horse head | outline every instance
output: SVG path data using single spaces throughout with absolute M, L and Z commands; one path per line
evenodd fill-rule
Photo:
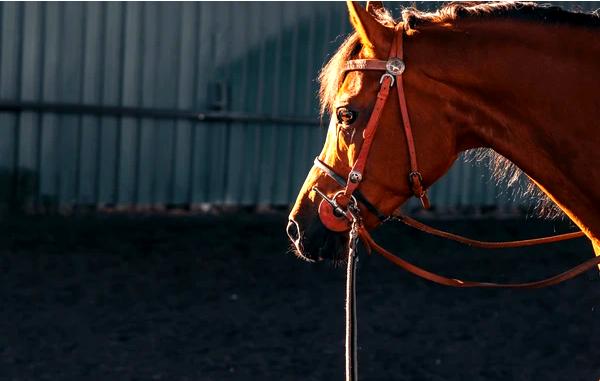
M 373 135 L 357 189 L 375 208 L 368 209 L 359 201 L 360 215 L 366 228 L 371 229 L 381 222 L 372 211 L 377 208 L 382 214 L 390 214 L 413 195 L 415 175 L 424 189 L 445 173 L 457 157 L 456 128 L 444 111 L 447 107 L 442 96 L 431 97 L 432 85 L 426 73 L 419 69 L 419 55 L 423 50 L 423 57 L 431 58 L 431 52 L 419 42 L 418 34 L 408 35 L 403 24 L 395 24 L 380 5 L 369 4 L 366 9 L 354 2 L 348 2 L 347 6 L 354 32 L 343 44 L 321 72 L 321 101 L 323 110 L 331 115 L 324 146 L 318 158 L 322 165 L 345 179 L 356 164 L 366 140 L 367 127 L 371 118 L 386 75 L 402 73 L 404 93 L 396 90 L 400 84 L 388 79 L 389 94 L 379 113 L 376 131 Z M 332 198 L 344 188 L 321 168 L 313 166 L 306 179 L 289 216 L 287 232 L 299 256 L 309 260 L 343 259 L 346 251 L 347 239 L 343 228 L 333 230 L 325 226 L 318 211 L 324 197 Z M 399 104 L 403 94 L 410 116 L 413 143 L 421 171 L 415 174 L 411 165 L 408 141 Z M 380 59 L 386 66 L 385 70 L 362 70 L 361 63 Z M 390 57 L 398 35 L 406 40 L 405 48 Z M 352 61 L 353 69 L 348 71 L 348 61 Z M 403 56 L 401 61 L 396 55 Z

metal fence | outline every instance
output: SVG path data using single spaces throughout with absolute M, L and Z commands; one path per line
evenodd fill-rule
M 205 204 L 247 205 L 285 205 L 292 202 L 324 138 L 324 128 L 318 128 L 315 80 L 318 70 L 350 29 L 343 3 L 259 3 L 255 2 L 165 3 L 112 2 L 100 3 L 7 3 L 0 3 L 0 202 L 31 207 L 115 206 L 120 208 L 195 207 Z M 459 161 L 445 178 L 431 190 L 433 201 L 441 206 L 480 205 L 521 202 L 500 198 L 485 169 Z

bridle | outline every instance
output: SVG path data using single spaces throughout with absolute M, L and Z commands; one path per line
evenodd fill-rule
M 534 239 L 504 242 L 486 242 L 474 240 L 434 228 L 406 216 L 395 214 L 388 216 L 383 213 L 364 196 L 358 188 L 364 177 L 364 171 L 368 157 L 384 106 L 392 88 L 396 85 L 403 126 L 408 148 L 410 163 L 408 178 L 412 194 L 420 200 L 426 210 L 430 206 L 426 191 L 423 186 L 423 177 L 419 171 L 414 140 L 404 92 L 403 77 L 405 66 L 403 59 L 403 39 L 404 27 L 401 22 L 396 28 L 393 41 L 387 61 L 372 59 L 360 59 L 347 61 L 343 72 L 356 71 L 385 71 L 380 80 L 380 87 L 375 104 L 363 134 L 363 142 L 354 165 L 346 178 L 338 174 L 318 157 L 314 161 L 314 166 L 336 182 L 342 189 L 330 197 L 316 187 L 312 189 L 323 199 L 319 205 L 319 216 L 324 225 L 330 230 L 338 232 L 349 231 L 346 291 L 346 335 L 345 372 L 347 381 L 357 381 L 357 358 L 355 276 L 356 271 L 358 238 L 361 238 L 369 253 L 374 250 L 392 262 L 415 275 L 441 285 L 464 288 L 476 287 L 491 288 L 540 288 L 556 284 L 572 278 L 600 264 L 600 256 L 591 259 L 565 272 L 543 280 L 525 283 L 506 284 L 466 281 L 442 276 L 423 269 L 393 254 L 377 244 L 362 223 L 360 204 L 382 222 L 394 218 L 412 227 L 430 234 L 473 246 L 491 249 L 500 248 L 528 246 L 561 241 L 584 236 L 583 232 L 576 232 Z
M 421 200 L 423 206 L 429 209 L 429 200 L 422 184 L 423 178 L 419 171 L 413 135 L 407 108 L 402 75 L 405 69 L 403 58 L 403 23 L 397 27 L 387 61 L 372 59 L 360 59 L 348 61 L 344 68 L 344 73 L 352 71 L 385 71 L 380 80 L 380 86 L 372 112 L 362 135 L 363 142 L 356 160 L 343 186 L 339 175 L 317 157 L 314 162 L 315 166 L 331 177 L 344 187 L 343 192 L 338 192 L 334 198 L 335 203 L 344 207 L 352 200 L 352 196 L 356 193 L 358 201 L 362 202 L 369 211 L 377 216 L 380 220 L 385 219 L 384 215 L 361 195 L 357 190 L 362 180 L 369 153 L 376 133 L 383 110 L 392 88 L 396 85 L 404 130 L 408 147 L 410 163 L 410 170 L 408 174 L 408 178 L 412 194 Z M 325 205 L 332 204 L 327 202 L 319 206 L 319 213 L 324 224 L 332 230 L 337 231 L 347 230 L 348 226 L 339 218 L 340 213 L 330 213 L 334 210 Z
M 348 231 L 357 233 L 369 250 L 373 249 L 383 256 L 411 273 L 426 279 L 443 285 L 457 287 L 483 287 L 538 288 L 553 285 L 576 276 L 600 263 L 600 256 L 591 259 L 562 274 L 540 281 L 516 284 L 502 284 L 465 281 L 444 277 L 420 268 L 401 259 L 384 249 L 376 243 L 362 223 L 360 204 L 382 222 L 393 218 L 424 232 L 469 245 L 484 248 L 500 248 L 529 246 L 566 240 L 585 236 L 582 231 L 534 239 L 504 242 L 486 242 L 474 240 L 430 227 L 409 217 L 398 214 L 388 216 L 383 213 L 360 192 L 359 187 L 364 178 L 364 171 L 383 109 L 392 88 L 396 87 L 410 162 L 408 177 L 412 194 L 420 199 L 424 208 L 429 208 L 429 202 L 426 191 L 423 186 L 423 177 L 419 171 L 413 134 L 407 107 L 402 74 L 406 68 L 403 58 L 403 40 L 404 28 L 401 22 L 396 28 L 393 41 L 387 61 L 375 59 L 359 59 L 347 61 L 343 72 L 356 71 L 384 71 L 380 79 L 380 87 L 372 112 L 362 135 L 363 141 L 355 162 L 346 178 L 338 174 L 318 157 L 314 161 L 314 165 L 343 188 L 331 197 L 316 187 L 312 188 L 323 199 L 319 205 L 319 216 L 324 225 L 330 230 L 340 232 Z

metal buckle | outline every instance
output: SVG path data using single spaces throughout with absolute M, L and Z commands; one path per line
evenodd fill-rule
M 416 176 L 419 180 L 421 183 L 423 180 L 421 173 L 417 171 L 413 171 L 411 172 L 410 172 L 408 176 L 409 176 L 409 179 L 412 185 L 413 181 L 414 182 L 413 178 Z
M 395 77 L 391 74 L 387 72 L 383 74 L 380 79 L 380 84 L 382 84 L 385 78 L 388 77 L 392 80 L 391 81 L 390 87 L 394 87 L 393 86 L 395 82 Z

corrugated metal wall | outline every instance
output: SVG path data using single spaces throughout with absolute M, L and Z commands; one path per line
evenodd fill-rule
M 77 104 L 243 113 L 271 116 L 288 116 L 316 120 L 316 73 L 350 28 L 343 3 L 132 3 L 12 3 L 0 3 L 0 102 L 60 102 Z M 27 111 L 0 113 L 0 201 L 29 206 L 105 206 L 132 207 L 195 206 L 207 203 L 241 205 L 279 205 L 292 203 L 316 153 L 321 149 L 324 130 L 304 122 L 276 123 L 228 121 L 195 121 L 186 119 Z M 431 192 L 434 202 L 442 206 L 498 204 L 497 190 L 483 169 L 459 162 Z

